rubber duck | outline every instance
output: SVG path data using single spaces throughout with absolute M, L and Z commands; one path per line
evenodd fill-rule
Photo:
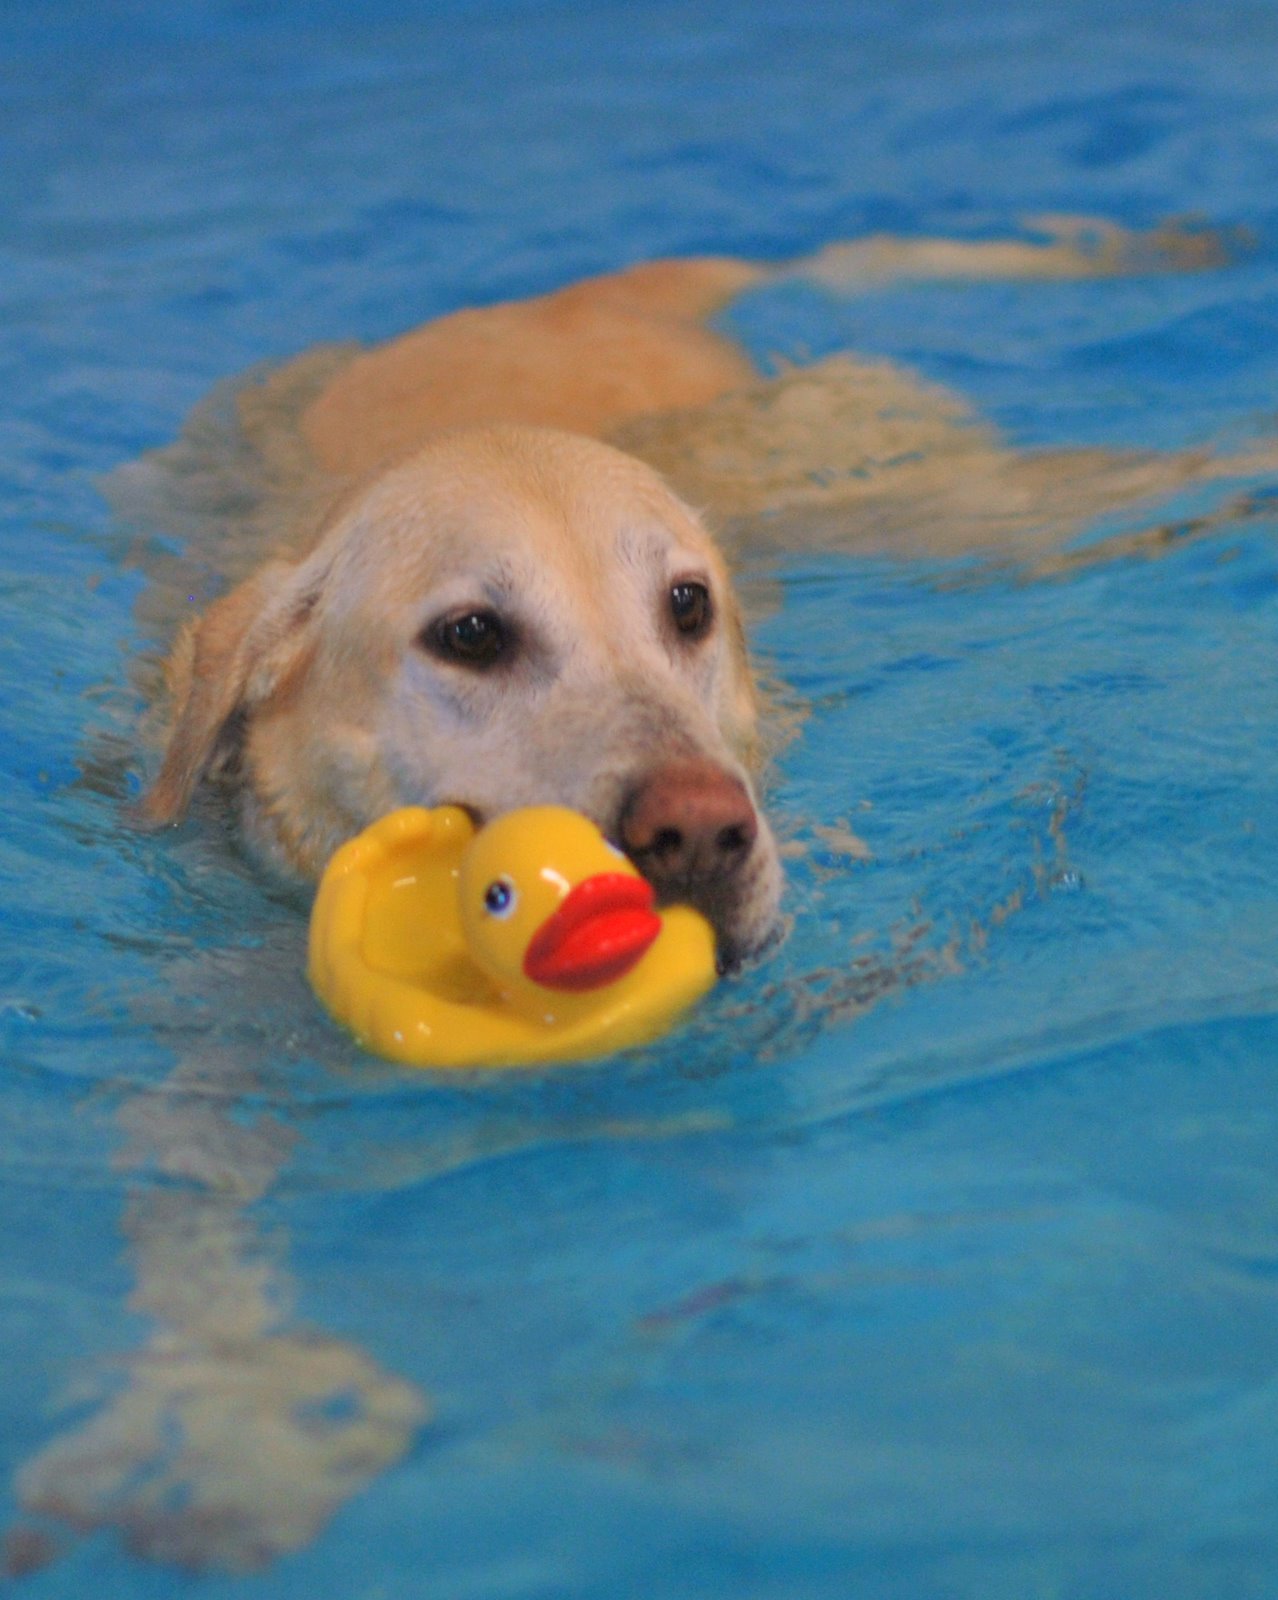
M 309 981 L 331 1014 L 373 1052 L 402 1063 L 439 1068 L 533 1064 L 597 1056 L 656 1037 L 716 981 L 714 938 L 708 922 L 688 906 L 655 909 L 651 887 L 588 819 L 562 807 L 533 807 L 504 814 L 478 830 L 462 808 L 408 808 L 392 812 L 337 851 L 323 876 L 311 918 L 308 960 Z

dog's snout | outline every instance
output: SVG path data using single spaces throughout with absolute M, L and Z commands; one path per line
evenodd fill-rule
M 620 815 L 620 844 L 658 889 L 689 891 L 710 886 L 734 872 L 749 855 L 758 833 L 758 816 L 743 782 L 709 760 L 687 760 L 668 764 L 654 771 L 632 792 Z

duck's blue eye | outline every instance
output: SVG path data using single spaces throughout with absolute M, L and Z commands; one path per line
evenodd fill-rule
M 514 910 L 517 898 L 514 887 L 508 880 L 498 879 L 488 886 L 484 895 L 484 907 L 489 914 L 499 918 L 508 917 Z

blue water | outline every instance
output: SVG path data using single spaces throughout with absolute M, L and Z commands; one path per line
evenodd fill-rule
M 1079 1600 L 1269 1597 L 1278 1592 L 1278 666 L 1278 475 L 1257 471 L 1085 529 L 1079 544 L 1175 523 L 1158 557 L 1079 562 L 1057 574 L 810 554 L 746 570 L 748 595 L 782 595 L 753 640 L 807 720 L 778 760 L 769 801 L 792 854 L 788 942 L 665 1043 L 625 1060 L 521 1079 L 435 1081 L 367 1062 L 316 1013 L 302 982 L 299 908 L 260 880 L 211 811 L 162 838 L 133 832 L 121 804 L 141 781 L 128 666 L 143 579 L 97 480 L 167 439 L 216 380 L 327 339 L 382 338 L 453 306 L 534 291 L 647 255 L 713 249 L 780 257 L 871 230 L 995 238 L 1038 212 L 1086 212 L 1141 226 L 1181 213 L 1251 231 L 1251 246 L 1219 273 L 1076 284 L 910 287 L 837 303 L 812 291 L 763 294 L 736 315 L 760 355 L 854 348 L 904 362 L 967 397 L 1018 445 L 1240 446 L 1273 434 L 1278 366 L 1278 11 L 1264 3 L 1020 0 L 775 7 L 693 4 L 116 4 L 59 0 L 0 13 L 0 691 L 2 800 L 0 1429 L 9 1563 L 36 1600 L 76 1596 L 733 1597 Z

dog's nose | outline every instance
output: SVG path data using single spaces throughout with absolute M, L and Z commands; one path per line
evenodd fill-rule
M 673 762 L 655 770 L 631 793 L 620 815 L 619 830 L 621 846 L 658 891 L 688 892 L 708 888 L 733 873 L 748 857 L 758 832 L 758 817 L 744 783 L 711 761 L 698 759 Z

